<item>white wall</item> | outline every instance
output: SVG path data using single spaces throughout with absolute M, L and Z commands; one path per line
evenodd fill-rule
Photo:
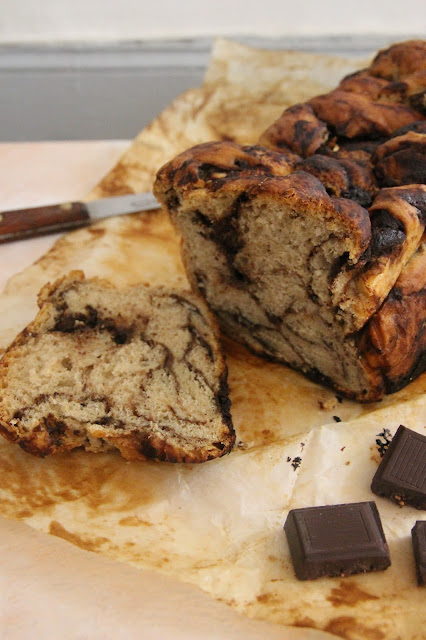
M 307 35 L 353 33 L 426 34 L 426 0 L 180 0 L 0 0 L 0 43 L 21 42 L 106 41 L 139 39 L 174 38 L 213 35 L 234 35 L 249 34 L 273 36 L 303 34 Z

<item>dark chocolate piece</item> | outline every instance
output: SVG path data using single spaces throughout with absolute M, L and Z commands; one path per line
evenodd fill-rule
M 284 526 L 297 578 L 301 580 L 314 579 L 324 576 L 341 576 L 386 569 L 391 564 L 388 546 L 386 542 L 378 511 L 374 502 L 353 503 L 294 509 L 290 511 Z
M 401 425 L 392 440 L 372 480 L 371 489 L 377 495 L 390 498 L 400 505 L 409 504 L 418 509 L 426 510 L 426 437 Z
M 417 521 L 411 531 L 412 535 L 413 550 L 416 566 L 417 581 L 419 586 L 426 586 L 426 521 Z

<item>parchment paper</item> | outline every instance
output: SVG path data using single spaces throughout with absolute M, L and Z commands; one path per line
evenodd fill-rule
M 200 635 L 196 612 L 202 595 L 182 583 L 192 583 L 242 614 L 294 627 L 269 630 L 252 637 L 297 638 L 298 626 L 306 639 L 318 629 L 352 640 L 422 639 L 425 597 L 416 585 L 409 532 L 420 513 L 409 507 L 400 508 L 371 494 L 369 486 L 379 460 L 375 438 L 386 427 L 393 433 L 400 423 L 423 433 L 426 415 L 425 376 L 377 405 L 362 405 L 338 399 L 332 391 L 319 386 L 282 366 L 262 361 L 231 341 L 224 341 L 230 376 L 233 421 L 237 432 L 237 446 L 229 457 L 198 466 L 128 463 L 115 454 L 94 455 L 78 451 L 40 460 L 5 442 L 0 442 L 0 512 L 83 549 L 137 567 L 162 573 L 155 577 L 102 560 L 119 612 L 106 623 L 98 612 L 104 594 L 94 604 L 89 596 L 97 592 L 86 585 L 96 584 L 99 559 L 71 548 L 59 552 L 53 539 L 38 538 L 14 544 L 15 524 L 0 526 L 12 570 L 22 577 L 32 560 L 43 577 L 43 593 L 58 600 L 68 571 L 73 585 L 69 608 L 52 607 L 64 621 L 81 615 L 81 637 L 92 637 L 94 616 L 99 637 L 117 637 L 116 628 L 122 621 L 124 584 L 129 580 L 130 592 L 139 591 L 144 605 L 142 613 L 152 631 L 160 605 L 175 632 L 176 625 L 183 637 L 206 637 L 217 629 L 217 637 L 251 637 L 247 621 L 222 629 L 217 622 L 218 603 L 203 607 L 204 635 Z M 261 52 L 224 41 L 217 42 L 204 86 L 179 98 L 139 135 L 117 165 L 90 194 L 90 198 L 147 189 L 160 165 L 182 149 L 204 140 L 227 137 L 250 144 L 285 106 L 327 88 L 361 64 L 325 57 L 292 53 Z M 140 281 L 187 286 L 180 259 L 179 242 L 164 213 L 156 212 L 112 219 L 63 237 L 38 263 L 12 278 L 0 300 L 0 347 L 4 347 L 36 312 L 35 295 L 42 285 L 74 268 L 82 268 L 88 276 L 103 275 L 119 286 Z M 337 580 L 296 581 L 282 528 L 289 508 L 376 499 L 394 562 L 388 571 Z M 29 618 L 43 608 L 36 590 L 10 590 Z M 37 545 L 52 545 L 52 558 L 67 557 L 66 565 L 43 575 L 44 555 Z M 49 616 L 45 616 L 41 631 L 50 637 Z M 179 594 L 192 592 L 184 602 L 172 595 Z M 26 564 L 20 559 L 17 547 L 25 550 Z M 19 629 L 8 619 L 7 629 Z M 130 620 L 135 612 L 132 599 Z

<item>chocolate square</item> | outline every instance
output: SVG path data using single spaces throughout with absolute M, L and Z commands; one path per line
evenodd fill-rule
M 417 581 L 419 586 L 426 586 L 426 521 L 417 521 L 411 532 L 412 534 L 412 539 L 413 549 L 416 566 Z
M 374 502 L 355 503 L 293 509 L 289 513 L 284 526 L 296 575 L 300 580 L 313 579 L 323 576 L 346 576 L 358 573 L 385 569 L 391 564 L 388 546 L 386 542 L 378 511 Z
M 377 495 L 390 498 L 400 505 L 409 504 L 419 509 L 426 510 L 426 437 L 401 425 L 398 429 L 389 446 L 372 480 L 371 491 Z

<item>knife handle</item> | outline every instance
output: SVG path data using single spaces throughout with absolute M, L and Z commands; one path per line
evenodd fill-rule
M 12 211 L 0 211 L 0 243 L 3 243 L 35 236 L 84 226 L 89 223 L 90 217 L 86 205 L 82 202 L 71 202 L 58 205 L 52 205 L 23 209 Z

